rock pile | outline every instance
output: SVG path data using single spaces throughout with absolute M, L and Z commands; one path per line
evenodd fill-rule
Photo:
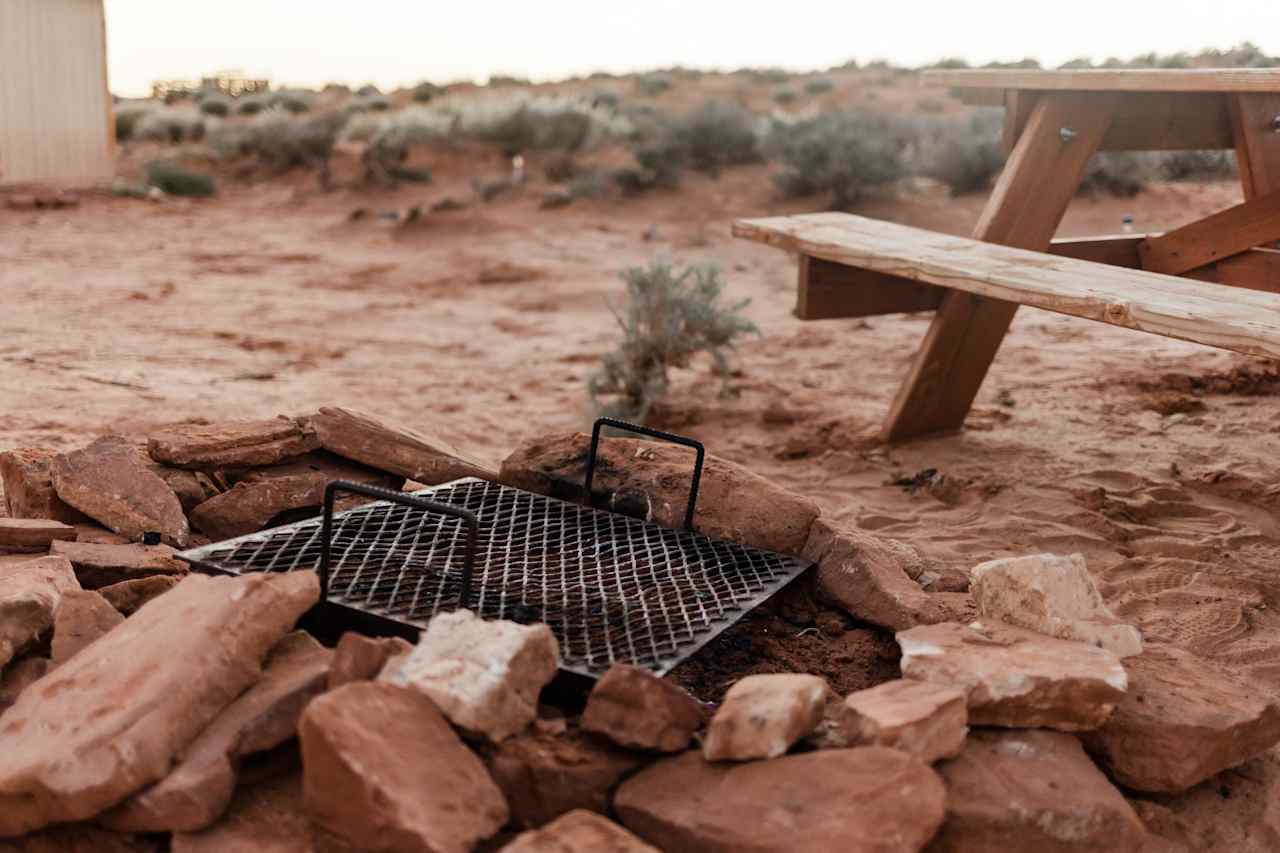
M 249 423 L 180 425 L 153 433 L 145 447 L 111 436 L 65 455 L 34 448 L 0 454 L 9 514 L 31 523 L 0 525 L 0 607 L 0 850 L 217 851 L 625 851 L 1140 851 L 1150 840 L 1142 818 L 1159 812 L 1138 793 L 1177 794 L 1262 754 L 1280 742 L 1280 701 L 1178 648 L 1147 642 L 1107 611 L 1081 556 L 1037 555 L 982 564 L 972 572 L 972 591 L 928 592 L 925 580 L 940 569 L 913 548 L 831 523 L 809 502 L 720 459 L 708 460 L 698 518 L 705 532 L 815 560 L 812 593 L 864 622 L 896 633 L 902 677 L 840 696 L 825 678 L 801 671 L 737 677 L 717 707 L 645 669 L 617 663 L 589 691 L 555 679 L 560 651 L 549 627 L 486 619 L 465 610 L 436 615 L 415 643 L 348 633 L 330 650 L 294 625 L 318 599 L 318 581 L 309 571 L 217 579 L 188 573 L 173 548 L 315 511 L 326 481 L 338 475 L 386 485 L 494 475 L 437 439 L 336 408 L 312 416 Z M 678 451 L 629 440 L 607 440 L 601 460 L 599 500 L 617 509 L 679 527 L 688 483 Z M 585 435 L 530 441 L 502 465 L 502 480 L 580 502 Z M 657 472 L 631 471 L 636 457 Z

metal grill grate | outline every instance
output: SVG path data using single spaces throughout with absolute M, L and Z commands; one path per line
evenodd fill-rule
M 808 567 L 801 560 L 558 500 L 477 479 L 463 479 L 412 494 L 472 511 L 478 520 L 474 571 L 468 606 L 485 617 L 548 623 L 560 642 L 564 669 L 597 677 L 617 660 L 634 663 L 664 674 Z M 458 607 L 467 528 L 460 519 L 379 500 L 333 516 L 328 602 L 421 629 L 436 612 Z M 183 552 L 180 556 L 201 568 L 232 574 L 317 568 L 322 550 L 322 523 L 317 518 Z

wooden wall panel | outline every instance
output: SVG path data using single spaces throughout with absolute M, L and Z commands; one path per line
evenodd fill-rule
M 106 74 L 104 9 L 102 0 L 0 0 L 0 184 L 39 182 L 63 184 L 90 183 L 109 179 L 113 173 L 113 132 Z

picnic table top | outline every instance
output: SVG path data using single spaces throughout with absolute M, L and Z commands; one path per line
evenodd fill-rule
M 1083 69 L 1061 70 L 1009 69 L 938 70 L 924 71 L 923 78 L 926 83 L 957 88 L 1086 91 L 1209 92 L 1280 92 L 1280 69 Z
M 1280 295 L 1209 284 L 1176 277 L 986 243 L 844 213 L 820 213 L 735 221 L 733 235 L 836 263 L 1083 318 L 1136 329 L 1261 357 L 1280 358 Z

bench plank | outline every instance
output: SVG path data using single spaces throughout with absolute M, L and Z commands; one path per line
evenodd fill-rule
M 1262 357 L 1280 358 L 1280 295 L 1236 288 L 1220 289 L 1182 278 L 1016 249 L 841 213 L 824 213 L 737 221 L 734 225 L 734 235 L 835 262 L 974 294 Z

